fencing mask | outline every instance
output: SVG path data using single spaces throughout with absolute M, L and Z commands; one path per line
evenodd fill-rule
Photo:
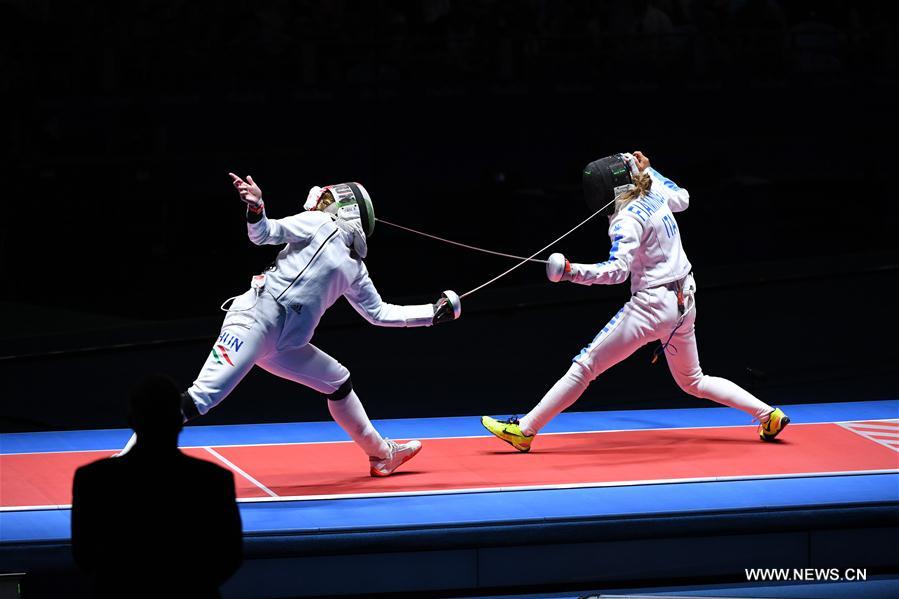
M 375 216 L 371 199 L 366 189 L 359 183 L 352 182 L 325 186 L 325 188 L 311 188 L 305 208 L 319 210 L 334 215 L 343 220 L 348 221 L 358 219 L 366 237 L 370 237 L 374 230 Z
M 613 200 L 626 191 L 634 188 L 633 179 L 639 172 L 635 158 L 630 153 L 620 153 L 593 161 L 586 166 L 583 172 L 583 187 L 586 201 L 591 211 L 596 211 L 608 204 L 603 213 L 607 215 L 614 213 L 615 206 Z

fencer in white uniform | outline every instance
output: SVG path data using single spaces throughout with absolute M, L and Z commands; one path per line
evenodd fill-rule
M 783 412 L 768 405 L 729 380 L 704 374 L 699 363 L 694 323 L 696 316 L 695 283 L 674 214 L 688 208 L 689 193 L 650 167 L 648 159 L 640 152 L 619 154 L 592 162 L 584 171 L 584 186 L 589 205 L 595 210 L 614 199 L 608 232 L 612 244 L 608 260 L 595 264 L 573 264 L 557 253 L 550 256 L 546 274 L 552 282 L 569 281 L 585 285 L 623 283 L 629 276 L 632 297 L 579 353 L 566 373 L 528 414 L 520 419 L 498 420 L 484 416 L 481 423 L 492 433 L 522 451 L 528 451 L 533 438 L 549 421 L 576 401 L 593 379 L 646 344 L 658 340 L 662 343 L 655 354 L 664 353 L 671 373 L 680 388 L 689 394 L 742 410 L 760 422 L 759 435 L 764 440 L 772 440 L 790 421 Z
M 265 212 L 261 190 L 249 176 L 246 181 L 231 173 L 233 183 L 247 207 L 248 237 L 256 245 L 284 244 L 273 265 L 264 273 L 253 277 L 250 289 L 230 302 L 221 330 L 197 378 L 181 398 L 185 421 L 206 413 L 224 399 L 256 364 L 275 375 L 304 385 L 325 395 L 331 415 L 369 457 L 371 476 L 387 476 L 421 449 L 419 440 L 400 444 L 383 438 L 373 426 L 353 388 L 349 371 L 344 365 L 309 342 L 323 313 L 342 295 L 371 324 L 389 327 L 424 327 L 458 318 L 462 308 L 458 296 L 447 290 L 435 304 L 395 305 L 384 302 L 373 284 L 363 259 L 367 256 L 367 241 L 376 223 L 370 196 L 365 188 L 356 182 L 311 189 L 303 212 L 281 219 L 269 219 Z

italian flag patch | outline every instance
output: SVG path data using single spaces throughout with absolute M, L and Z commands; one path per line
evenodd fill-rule
M 234 365 L 228 353 L 227 348 L 221 345 L 217 345 L 212 348 L 211 354 L 216 363 L 222 365 L 226 362 L 233 367 Z

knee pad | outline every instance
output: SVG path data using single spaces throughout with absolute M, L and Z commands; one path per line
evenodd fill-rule
M 185 422 L 186 422 L 200 416 L 199 411 L 192 397 L 186 392 L 181 393 L 181 411 Z
M 326 394 L 326 398 L 330 401 L 338 401 L 344 399 L 351 392 L 353 388 L 352 384 L 351 377 L 348 377 L 346 381 L 336 390 L 330 394 Z

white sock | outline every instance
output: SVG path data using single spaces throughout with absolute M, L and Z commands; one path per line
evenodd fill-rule
M 367 454 L 371 457 L 383 458 L 388 456 L 390 451 L 388 445 L 369 420 L 360 400 L 353 390 L 346 397 L 340 400 L 327 400 L 328 405 L 331 416 Z
M 586 389 L 590 381 L 586 370 L 577 363 L 573 363 L 568 371 L 553 386 L 530 412 L 519 421 L 519 426 L 522 433 L 529 436 L 535 434 L 545 426 L 550 420 L 575 403 Z

